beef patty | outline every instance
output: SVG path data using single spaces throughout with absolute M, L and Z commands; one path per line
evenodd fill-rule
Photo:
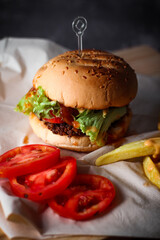
M 85 134 L 84 135 L 80 129 L 77 129 L 73 127 L 74 126 L 68 125 L 68 124 L 64 122 L 65 123 L 60 123 L 60 124 L 45 122 L 44 120 L 44 123 L 48 128 L 49 129 L 55 134 L 58 134 L 62 136 L 64 135 L 68 135 L 68 137 L 77 136 L 84 136 Z

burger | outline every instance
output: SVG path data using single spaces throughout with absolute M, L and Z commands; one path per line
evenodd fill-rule
M 129 126 L 131 118 L 131 111 L 128 104 L 135 98 L 137 91 L 137 79 L 134 71 L 123 59 L 108 52 L 97 50 L 83 50 L 80 55 L 78 51 L 68 51 L 50 60 L 40 68 L 34 77 L 33 82 L 33 86 L 25 96 L 19 102 L 15 110 L 23 113 L 29 115 L 30 124 L 35 134 L 49 144 L 59 147 L 76 151 L 85 152 L 89 152 L 116 141 L 124 136 Z

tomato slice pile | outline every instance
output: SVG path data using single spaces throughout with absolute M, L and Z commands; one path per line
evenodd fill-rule
M 68 156 L 66 157 L 60 158 L 60 150 L 55 147 L 48 146 L 46 145 L 34 144 L 32 145 L 28 145 L 15 148 L 7 152 L 0 156 L 0 177 L 5 177 L 9 178 L 10 185 L 13 193 L 19 197 L 28 199 L 39 203 L 43 202 L 47 203 L 53 210 L 55 212 L 64 217 L 76 220 L 86 220 L 91 218 L 100 213 L 104 212 L 111 203 L 115 196 L 115 190 L 112 182 L 103 176 L 84 174 L 77 174 L 77 170 L 76 159 Z
M 51 146 L 36 144 L 32 144 L 34 145 L 29 145 L 13 148 L 15 149 L 10 150 L 2 155 L 0 157 L 0 177 L 4 177 L 9 178 L 15 176 L 19 176 L 23 174 L 25 175 L 26 174 L 40 171 L 48 168 L 54 165 L 58 160 L 60 156 L 60 150 L 57 148 Z
M 79 174 L 68 188 L 64 192 L 59 195 L 55 196 L 50 202 L 49 200 L 49 206 L 56 212 L 60 215 L 64 217 L 69 218 L 76 220 L 85 220 L 91 218 L 98 213 L 103 213 L 115 197 L 115 190 L 113 185 L 107 178 L 97 175 Z

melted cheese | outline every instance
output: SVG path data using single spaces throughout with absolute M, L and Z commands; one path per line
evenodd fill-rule
M 160 144 L 155 142 L 154 139 L 150 138 L 152 139 L 147 139 L 144 143 L 144 145 L 150 147 L 154 147 L 154 151 L 153 156 L 155 159 L 159 153 L 160 155 Z

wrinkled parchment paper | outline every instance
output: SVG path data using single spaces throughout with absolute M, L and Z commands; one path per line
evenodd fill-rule
M 48 237 L 70 235 L 94 235 L 117 236 L 148 237 L 156 238 L 160 237 L 160 191 L 153 185 L 148 180 L 145 176 L 142 168 L 141 159 L 138 161 L 123 161 L 105 166 L 98 167 L 94 166 L 95 159 L 104 153 L 113 149 L 113 146 L 107 146 L 88 154 L 80 153 L 64 150 L 60 151 L 62 155 L 71 155 L 76 157 L 78 161 L 78 171 L 82 172 L 102 175 L 108 178 L 114 183 L 116 190 L 116 197 L 113 203 L 105 214 L 94 219 L 83 222 L 75 221 L 63 218 L 54 213 L 49 207 L 37 204 L 25 199 L 20 199 L 12 195 L 7 179 L 0 179 L 0 227 L 9 238 L 19 237 L 23 237 L 39 239 L 44 239 Z M 32 80 L 38 68 L 50 59 L 58 54 L 63 53 L 66 49 L 52 42 L 39 39 L 24 39 L 6 38 L 0 41 L 0 154 L 10 149 L 24 144 L 24 140 L 27 136 L 29 144 L 36 143 L 43 143 L 39 138 L 34 135 L 29 125 L 28 118 L 22 114 L 12 111 L 22 96 L 29 90 L 32 85 Z M 139 86 L 138 95 L 131 105 L 133 116 L 132 122 L 128 133 L 129 137 L 126 138 L 124 143 L 156 136 L 160 136 L 160 131 L 157 131 L 158 116 L 160 112 L 160 79 L 142 76 L 138 76 Z

